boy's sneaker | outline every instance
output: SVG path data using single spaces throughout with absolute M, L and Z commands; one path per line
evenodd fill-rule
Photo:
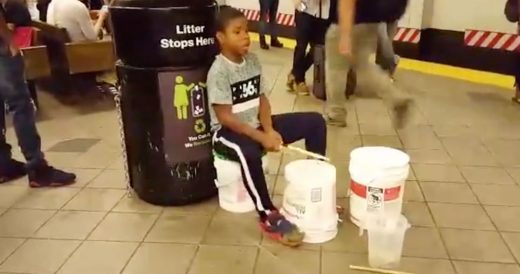
M 278 212 L 274 211 L 269 214 L 265 220 L 260 223 L 260 226 L 263 232 L 267 234 L 270 238 L 283 244 L 290 247 L 298 247 L 303 243 L 304 233 L 299 230 L 297 226 L 288 221 L 285 217 Z
M 4 183 L 18 179 L 27 175 L 26 169 L 24 164 L 15 160 L 10 160 L 5 167 L 0 167 L 0 184 Z
M 34 188 L 49 187 L 58 187 L 70 185 L 75 183 L 76 178 L 75 174 L 65 172 L 54 168 L 46 164 L 40 166 L 29 172 L 29 181 L 30 187 Z

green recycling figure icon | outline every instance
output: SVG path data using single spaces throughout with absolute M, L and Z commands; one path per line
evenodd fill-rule
M 184 78 L 180 75 L 176 77 L 176 82 L 174 90 L 174 106 L 177 111 L 177 118 L 180 120 L 184 120 L 188 119 L 189 99 L 189 92 L 196 84 L 192 84 L 188 85 L 184 84 Z
M 184 76 L 178 75 L 175 80 L 176 83 L 174 89 L 174 107 L 176 108 L 177 118 L 180 120 L 188 120 L 188 112 L 190 104 L 190 98 L 191 94 L 190 93 L 196 86 L 205 87 L 205 83 L 199 83 L 198 85 L 194 83 L 188 85 L 184 83 Z
M 195 119 L 194 129 L 196 133 L 200 134 L 206 131 L 206 124 L 203 119 L 197 119 L 196 121 Z

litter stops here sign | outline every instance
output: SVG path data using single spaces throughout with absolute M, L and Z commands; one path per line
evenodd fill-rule
M 158 83 L 161 99 L 161 106 L 163 114 L 165 130 L 164 139 L 165 152 L 172 163 L 188 162 L 206 159 L 211 152 L 211 136 L 207 97 L 207 89 L 205 81 L 207 72 L 206 68 L 192 70 L 184 70 L 160 72 L 158 75 Z

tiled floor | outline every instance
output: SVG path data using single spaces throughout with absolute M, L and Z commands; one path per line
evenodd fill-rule
M 235 215 L 219 210 L 215 199 L 202 204 L 180 208 L 164 208 L 148 205 L 126 194 L 116 111 L 102 103 L 91 106 L 64 107 L 43 93 L 39 126 L 48 158 L 54 165 L 76 171 L 79 177 L 78 183 L 70 188 L 42 190 L 30 190 L 24 180 L 0 186 L 0 273 L 143 274 L 278 274 L 329 274 L 362 273 L 348 270 L 348 264 L 367 265 L 367 238 L 360 238 L 355 227 L 348 222 L 341 224 L 338 238 L 324 245 L 306 245 L 299 249 L 288 249 L 263 238 L 258 231 L 254 214 Z M 330 128 L 328 153 L 338 169 L 338 200 L 346 206 L 349 153 L 353 148 L 364 145 L 384 145 L 405 149 L 412 157 L 412 172 L 406 186 L 404 212 L 415 226 L 407 233 L 401 269 L 418 274 L 486 274 L 491 273 L 520 274 L 520 126 L 520 107 L 509 103 L 510 91 L 400 70 L 397 79 L 416 99 L 410 126 L 398 132 L 391 127 L 387 109 L 380 100 L 355 98 L 349 102 L 349 127 L 345 129 Z M 285 92 L 285 76 L 290 66 L 291 54 L 287 49 L 260 53 L 266 77 L 273 88 L 271 99 L 275 113 L 296 110 L 322 110 L 320 102 L 310 97 L 296 97 Z M 297 156 L 271 154 L 269 185 L 278 204 L 285 185 L 282 166 Z M 9 138 L 14 145 L 13 131 L 8 130 Z

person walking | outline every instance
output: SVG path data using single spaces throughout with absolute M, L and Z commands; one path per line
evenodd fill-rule
M 35 112 L 24 77 L 24 61 L 11 36 L 11 32 L 8 28 L 4 9 L 0 4 L 0 183 L 4 183 L 10 181 L 20 178 L 28 174 L 30 187 L 53 187 L 69 185 L 74 183 L 76 178 L 74 174 L 65 172 L 54 168 L 48 165 L 41 150 L 41 141 L 35 125 Z M 13 123 L 18 142 L 24 156 L 27 162 L 26 165 L 13 159 L 12 160 L 11 146 L 6 143 L 5 105 L 7 105 L 9 111 L 13 112 Z
M 370 56 L 376 52 L 378 36 L 378 30 L 381 23 L 395 21 L 403 15 L 407 5 L 407 0 L 332 0 L 331 9 L 331 24 L 326 35 L 326 55 L 327 99 L 325 113 L 329 124 L 342 127 L 346 127 L 346 117 L 347 113 L 345 108 L 346 98 L 345 93 L 346 79 L 345 75 L 352 67 L 356 73 L 358 81 L 366 89 L 382 98 L 392 109 L 395 127 L 400 128 L 404 125 L 409 107 L 412 101 L 410 97 L 394 84 L 387 73 L 370 61 Z
M 378 31 L 376 58 L 375 60 L 377 65 L 382 69 L 388 73 L 392 79 L 394 79 L 394 75 L 400 60 L 399 56 L 395 54 L 393 44 L 393 40 L 398 28 L 398 21 L 395 21 L 387 23 L 380 23 Z M 355 93 L 357 82 L 356 75 L 352 68 L 348 71 L 347 80 L 346 94 L 347 98 Z
M 269 45 L 267 44 L 265 36 L 269 30 L 271 37 L 270 43 L 272 47 L 278 48 L 282 48 L 283 44 L 278 40 L 277 31 L 277 17 L 279 2 L 279 0 L 260 0 L 260 47 L 265 50 L 269 50 Z M 268 19 L 269 25 L 267 22 Z
M 294 52 L 292 72 L 288 75 L 287 86 L 289 91 L 294 92 L 300 95 L 309 95 L 310 92 L 305 80 L 305 74 L 314 62 L 314 53 L 316 45 L 324 45 L 325 41 L 325 36 L 329 23 L 328 21 L 330 8 L 330 0 L 294 0 L 296 8 L 295 14 L 296 32 L 296 46 Z M 311 46 L 309 51 L 306 50 Z

